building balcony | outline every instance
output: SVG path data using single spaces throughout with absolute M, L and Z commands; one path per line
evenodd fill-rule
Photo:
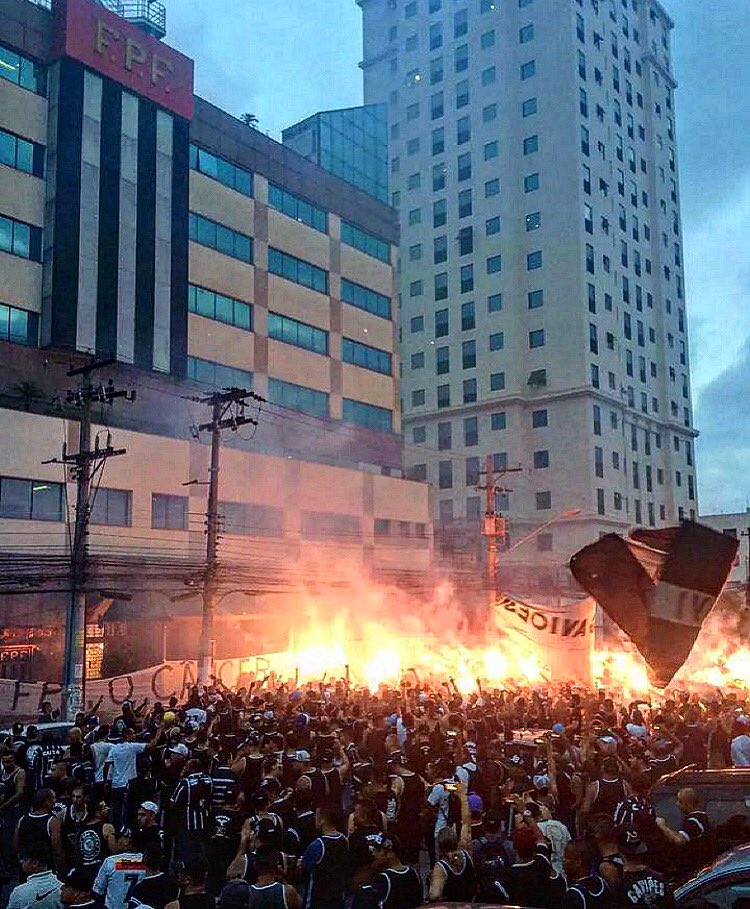
M 98 0 L 99 3 L 138 27 L 145 32 L 159 39 L 165 38 L 166 32 L 166 7 L 158 0 Z

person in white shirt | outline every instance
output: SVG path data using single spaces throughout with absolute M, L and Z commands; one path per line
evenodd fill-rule
M 103 776 L 105 782 L 110 782 L 112 789 L 111 797 L 112 813 L 112 821 L 116 829 L 120 829 L 126 825 L 135 827 L 135 816 L 131 817 L 127 803 L 127 790 L 129 782 L 137 777 L 137 758 L 144 752 L 153 750 L 159 743 L 163 731 L 161 726 L 154 737 L 147 743 L 135 741 L 135 732 L 129 728 L 125 730 L 123 741 L 113 744 L 105 760 Z
M 750 766 L 750 736 L 747 732 L 743 732 L 732 739 L 731 744 L 731 753 L 732 763 L 734 767 L 745 767 Z
M 116 838 L 114 846 L 116 853 L 105 859 L 98 873 L 92 889 L 93 894 L 104 902 L 106 909 L 126 909 L 135 886 L 146 876 L 147 870 L 142 853 L 135 851 L 132 835 L 129 830 L 123 830 Z
M 31 905 L 36 909 L 61 909 L 61 883 L 50 869 L 51 858 L 47 844 L 42 842 L 28 844 L 25 855 L 19 857 L 23 873 L 26 877 L 26 881 L 14 888 L 10 895 L 7 909 L 25 909 Z
M 98 728 L 95 734 L 95 740 L 90 747 L 95 774 L 95 783 L 102 784 L 105 778 L 104 773 L 105 763 L 108 757 L 112 747 L 112 743 L 105 740 L 108 734 L 109 728 L 105 725 Z

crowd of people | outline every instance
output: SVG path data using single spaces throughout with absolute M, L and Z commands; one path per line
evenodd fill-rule
M 17 726 L 1 745 L 0 813 L 4 892 L 9 909 L 75 907 L 79 909 L 279 909 L 409 909 L 426 903 L 479 902 L 551 909 L 592 909 L 596 906 L 670 908 L 674 885 L 715 857 L 716 842 L 698 792 L 687 787 L 679 792 L 682 825 L 674 828 L 656 814 L 648 795 L 654 781 L 681 766 L 718 767 L 750 763 L 750 725 L 743 702 L 732 696 L 705 701 L 686 695 L 656 706 L 563 687 L 555 691 L 482 691 L 465 697 L 450 683 L 434 688 L 407 685 L 375 694 L 338 682 L 297 687 L 266 680 L 232 691 L 215 680 L 165 704 L 125 704 L 116 719 L 104 724 L 94 713 L 80 714 L 63 743 L 33 727 Z

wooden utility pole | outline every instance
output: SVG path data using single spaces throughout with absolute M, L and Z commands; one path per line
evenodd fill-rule
M 496 472 L 494 468 L 492 455 L 487 455 L 485 461 L 485 483 L 476 487 L 479 491 L 484 491 L 486 503 L 482 534 L 486 537 L 488 557 L 488 580 L 492 604 L 497 600 L 497 569 L 499 545 L 503 545 L 507 537 L 507 522 L 504 516 L 497 511 L 497 503 L 496 498 L 498 493 L 510 491 L 498 485 L 497 481 L 506 474 L 521 472 L 523 468 L 504 468 Z
M 212 673 L 214 653 L 214 622 L 219 569 L 218 551 L 219 535 L 219 486 L 221 435 L 223 429 L 235 430 L 244 425 L 257 425 L 257 421 L 245 415 L 245 409 L 250 399 L 259 402 L 265 401 L 250 390 L 232 388 L 192 399 L 211 406 L 211 421 L 197 427 L 198 432 L 211 432 L 211 444 L 206 521 L 206 561 L 204 571 L 202 598 L 203 603 L 198 663 L 198 682 L 206 685 Z

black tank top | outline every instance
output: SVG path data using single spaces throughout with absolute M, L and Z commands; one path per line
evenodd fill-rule
M 337 768 L 333 768 L 322 772 L 325 781 L 326 789 L 326 800 L 340 809 L 342 806 L 342 797 L 343 787 L 340 774 Z
M 51 845 L 52 840 L 49 827 L 53 814 L 33 815 L 35 814 L 26 814 L 20 820 L 18 826 L 18 852 L 21 856 L 30 843 L 46 843 Z
M 460 854 L 464 860 L 463 868 L 456 873 L 449 862 L 442 860 L 438 863 L 444 870 L 446 877 L 446 881 L 442 896 L 442 900 L 446 902 L 465 902 L 469 903 L 473 900 L 476 893 L 477 886 L 475 870 L 472 858 L 466 850 L 461 850 Z
M 197 893 L 199 894 L 180 895 L 178 902 L 180 909 L 215 909 L 215 899 L 204 893 Z
M 425 797 L 425 787 L 421 778 L 416 774 L 402 776 L 403 788 L 399 807 L 398 822 L 398 827 L 404 830 L 408 829 L 421 830 L 421 812 Z
M 107 854 L 107 848 L 103 830 L 105 822 L 99 821 L 78 829 L 75 839 L 76 866 L 81 867 L 100 866 Z
M 387 869 L 379 876 L 385 879 L 386 896 L 381 905 L 383 909 L 415 909 L 423 904 L 423 888 L 419 874 L 414 867 L 408 866 L 401 870 Z M 381 881 L 376 879 L 378 885 Z
M 21 768 L 16 768 L 7 778 L 4 774 L 0 777 L 0 781 L 2 785 L 2 799 L 4 802 L 13 797 L 16 793 L 16 779 Z
M 613 780 L 597 780 L 598 791 L 591 808 L 591 815 L 601 814 L 612 817 L 617 806 L 625 797 L 625 788 L 622 779 Z
M 285 885 L 279 882 L 275 882 L 267 885 L 261 885 L 255 884 L 250 886 L 248 909 L 287 909 L 287 903 L 285 891 Z

